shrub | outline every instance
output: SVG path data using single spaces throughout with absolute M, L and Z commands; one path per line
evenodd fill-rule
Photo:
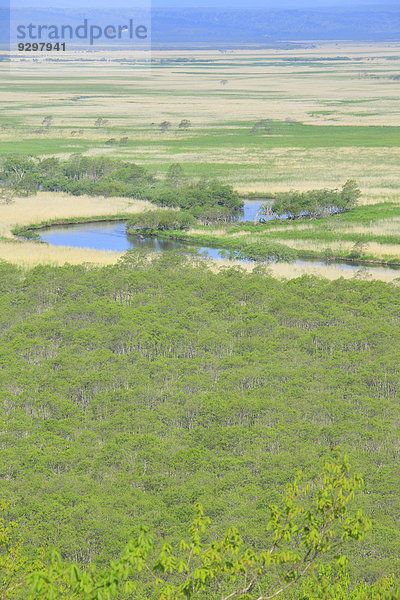
M 93 192 L 95 195 L 99 195 L 107 197 L 116 196 L 125 196 L 127 192 L 126 186 L 122 182 L 116 181 L 100 181 L 93 186 Z
M 286 217 L 290 219 L 297 219 L 302 217 L 315 218 L 325 217 L 330 215 L 344 212 L 349 210 L 355 206 L 361 194 L 356 182 L 352 180 L 348 180 L 343 186 L 341 190 L 323 189 L 304 192 L 295 191 L 278 193 L 271 209 L 268 207 L 276 218 Z M 267 213 L 267 206 L 263 212 Z
M 134 215 L 129 222 L 127 226 L 128 233 L 135 231 L 155 231 L 178 230 L 187 230 L 196 224 L 196 220 L 190 213 L 171 210 L 160 210 L 156 211 L 151 211 Z

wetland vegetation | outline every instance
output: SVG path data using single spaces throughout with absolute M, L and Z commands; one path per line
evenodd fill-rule
M 398 44 L 344 45 L 333 44 L 292 48 L 181 52 L 154 52 L 151 72 L 131 70 L 141 60 L 134 54 L 67 55 L 60 62 L 17 63 L 0 80 L 0 368 L 2 517 L 0 521 L 0 596 L 6 600 L 162 600 L 241 598 L 258 599 L 265 589 L 285 600 L 399 600 L 398 350 L 400 290 L 395 269 L 368 269 L 368 264 L 400 264 L 400 199 L 398 97 L 400 56 Z M 46 226 L 111 220 L 125 241 L 125 228 L 136 236 L 133 251 L 114 245 L 109 251 L 42 244 Z M 187 246 L 225 251 L 227 257 L 244 259 L 240 264 L 222 260 L 217 265 L 187 251 Z M 297 263 L 309 257 L 324 262 L 317 276 Z M 257 198 L 257 214 L 243 211 L 245 200 Z M 165 252 L 148 253 L 149 239 Z M 346 260 L 366 269 L 346 270 Z
M 107 219 L 127 219 L 127 233 L 141 233 L 228 251 L 233 258 L 268 261 L 273 260 L 293 261 L 297 258 L 320 258 L 327 261 L 349 261 L 395 265 L 400 263 L 398 248 L 400 235 L 378 234 L 375 227 L 391 218 L 394 225 L 400 218 L 400 211 L 395 204 L 378 204 L 355 208 L 361 194 L 356 182 L 349 180 L 339 189 L 323 189 L 304 192 L 295 191 L 275 193 L 274 199 L 260 206 L 252 223 L 242 223 L 244 202 L 232 187 L 217 181 L 195 181 L 188 177 L 180 164 L 172 164 L 164 177 L 154 175 L 141 166 L 117 159 L 102 157 L 95 158 L 73 155 L 68 160 L 50 159 L 41 160 L 13 156 L 5 157 L 0 175 L 6 192 L 33 194 L 39 189 L 54 192 L 67 192 L 78 196 L 84 193 L 96 197 L 102 189 L 103 195 L 139 198 L 157 205 L 157 209 L 131 215 L 121 214 L 108 215 Z M 50 220 L 37 223 L 14 227 L 13 233 L 26 239 L 40 239 L 36 230 L 52 224 L 63 224 L 58 220 Z M 354 223 L 361 225 L 369 223 L 370 232 L 351 231 Z M 79 222 L 83 219 L 71 217 L 63 223 Z M 92 216 L 89 221 L 103 220 L 101 216 Z

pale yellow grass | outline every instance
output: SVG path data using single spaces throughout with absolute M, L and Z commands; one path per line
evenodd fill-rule
M 352 233 L 369 235 L 383 235 L 400 236 L 400 217 L 394 217 L 390 219 L 383 219 L 373 222 L 371 222 L 369 226 L 359 225 L 353 224 L 345 226 L 341 226 L 338 230 L 342 233 Z
M 225 236 L 227 232 L 223 229 L 211 229 L 207 231 L 207 234 L 215 236 Z M 199 229 L 195 229 L 193 228 L 188 231 L 189 234 L 197 234 L 204 235 L 204 230 Z
M 14 242 L 0 241 L 0 260 L 1 260 L 27 268 L 32 268 L 38 265 L 53 265 L 60 266 L 66 264 L 79 264 L 88 263 L 103 266 L 117 263 L 122 254 L 118 252 L 86 249 L 57 246 L 58 247 L 32 242 Z
M 334 265 L 302 265 L 286 263 L 273 263 L 268 266 L 268 270 L 272 276 L 281 279 L 293 279 L 307 275 L 314 275 L 318 277 L 330 280 L 336 280 L 342 277 L 345 279 L 351 279 L 357 276 L 364 279 L 372 279 L 390 283 L 400 278 L 400 271 L 390 270 L 386 270 L 372 267 L 368 268 L 362 268 L 357 271 Z M 215 273 L 226 267 L 240 267 L 250 274 L 257 266 L 253 263 L 238 263 L 237 261 L 221 260 L 219 261 L 210 261 L 210 267 Z
M 388 61 L 384 59 L 398 50 L 398 45 L 365 45 L 357 50 L 354 46 L 343 44 L 333 49 L 322 46 L 312 49 L 276 51 L 268 50 L 239 51 L 223 55 L 214 51 L 152 53 L 154 58 L 206 58 L 210 60 L 209 68 L 195 63 L 166 65 L 161 69 L 135 71 L 131 66 L 118 63 L 121 57 L 117 52 L 107 55 L 107 62 L 80 62 L 81 55 L 75 54 L 75 64 L 61 62 L 36 64 L 33 72 L 31 65 L 21 63 L 19 68 L 26 81 L 43 82 L 43 89 L 33 91 L 29 95 L 32 106 L 29 112 L 30 122 L 40 124 L 44 114 L 40 104 L 52 103 L 52 115 L 77 128 L 85 117 L 95 118 L 100 115 L 113 118 L 118 126 L 126 120 L 140 125 L 164 118 L 179 120 L 184 116 L 198 123 L 211 123 L 265 117 L 276 119 L 288 117 L 312 123 L 340 124 L 397 125 L 400 112 L 396 83 L 386 79 L 359 79 L 360 72 L 375 74 L 398 74 L 400 59 Z M 238 64 L 242 59 L 273 60 L 291 57 L 316 57 L 344 56 L 353 59 L 344 64 L 327 62 L 317 71 L 313 65 L 286 63 L 282 62 L 278 65 Z M 106 93 L 96 94 L 83 102 L 70 102 L 77 95 L 68 91 L 68 82 L 90 82 L 101 88 L 102 83 L 115 85 L 115 94 Z M 10 86 L 2 92 L 3 102 L 10 102 L 8 108 L 9 114 L 19 114 L 19 103 L 26 104 L 26 94 Z M 49 80 L 62 81 L 64 76 L 66 87 L 65 92 L 50 92 L 46 86 Z M 366 105 L 345 105 L 343 101 L 357 102 L 367 100 Z M 334 113 L 328 116 L 317 112 L 327 109 Z M 221 78 L 228 81 L 227 86 L 221 86 Z M 11 72 L 10 81 L 17 76 Z M 142 92 L 147 95 L 143 102 Z
M 354 242 L 345 241 L 331 242 L 327 242 L 320 240 L 313 240 L 281 239 L 277 239 L 275 238 L 273 242 L 285 244 L 293 249 L 307 251 L 316 251 L 320 252 L 328 248 L 335 252 L 343 252 L 350 251 L 354 246 Z M 381 244 L 374 242 L 369 242 L 365 244 L 364 251 L 368 256 L 372 256 L 377 259 L 384 259 L 385 257 L 400 258 L 400 246 L 395 244 Z M 252 239 L 248 241 L 256 241 L 256 237 Z
M 54 247 L 47 244 L 42 244 L 31 242 L 0 241 L 0 259 L 27 269 L 40 265 L 48 265 L 61 266 L 67 264 L 90 264 L 101 266 L 116 264 L 123 255 L 118 252 L 93 250 L 58 246 Z M 355 276 L 355 271 L 334 265 L 302 265 L 283 263 L 272 263 L 268 268 L 272 276 L 281 279 L 292 279 L 307 275 L 313 275 L 331 280 L 338 279 L 342 277 L 349 279 Z M 390 283 L 400 277 L 400 272 L 375 268 L 374 267 L 359 270 L 363 278 L 370 278 Z M 253 263 L 241 263 L 236 261 L 208 259 L 207 263 L 210 269 L 217 272 L 226 267 L 240 267 L 250 274 L 257 265 Z
M 39 192 L 37 196 L 17 198 L 10 205 L 0 205 L 0 237 L 12 237 L 11 231 L 15 225 L 23 226 L 38 223 L 52 219 L 67 219 L 73 217 L 79 217 L 104 216 L 123 213 L 136 213 L 149 210 L 154 210 L 155 206 L 149 202 L 127 198 L 109 198 L 85 196 L 74 196 L 52 192 Z
M 313 189 L 340 187 L 348 179 L 355 179 L 363 193 L 359 204 L 372 204 L 385 201 L 400 202 L 400 171 L 398 167 L 400 160 L 400 148 L 342 148 L 322 148 L 307 150 L 295 148 L 259 150 L 250 151 L 243 148 L 241 161 L 237 156 L 237 162 L 253 163 L 245 161 L 246 155 L 251 156 L 252 161 L 258 161 L 259 166 L 255 168 L 241 169 L 235 177 L 235 173 L 229 179 L 240 193 L 250 192 L 264 194 L 269 194 L 296 189 L 302 191 Z
M 398 125 L 400 119 L 399 82 L 387 79 L 387 75 L 399 73 L 400 66 L 399 44 L 317 44 L 315 48 L 284 50 L 236 50 L 222 54 L 213 50 L 153 52 L 153 59 L 205 59 L 210 61 L 209 66 L 196 62 L 165 64 L 162 69 L 136 70 L 119 62 L 123 58 L 142 59 L 149 56 L 147 52 L 105 52 L 100 54 L 74 53 L 74 62 L 32 64 L 20 63 L 21 79 L 12 72 L 3 72 L 1 94 L 3 115 L 11 119 L 23 117 L 23 127 L 5 126 L 0 132 L 0 141 L 30 140 L 38 136 L 35 132 L 50 109 L 54 122 L 49 132 L 39 135 L 71 140 L 71 152 L 79 148 L 78 141 L 82 139 L 99 146 L 112 137 L 126 135 L 137 143 L 127 147 L 93 147 L 89 154 L 112 154 L 142 163 L 165 164 L 172 162 L 242 164 L 249 168 L 227 170 L 226 180 L 242 192 L 266 193 L 275 191 L 340 185 L 347 178 L 356 178 L 365 193 L 362 202 L 366 204 L 380 201 L 392 190 L 400 190 L 399 148 L 323 148 L 312 150 L 293 148 L 252 149 L 245 147 L 212 149 L 206 154 L 196 148 L 171 151 L 163 142 L 176 138 L 175 129 L 182 118 L 189 118 L 193 125 L 188 136 L 202 135 L 206 127 L 240 128 L 240 123 L 266 118 L 281 120 L 288 118 L 311 124 L 338 125 Z M 259 59 L 267 62 L 290 58 L 320 58 L 322 67 L 284 62 L 259 65 Z M 156 125 L 166 119 L 172 122 L 174 131 L 162 136 Z M 98 115 L 109 119 L 109 127 L 99 130 L 92 128 Z M 76 101 L 78 85 L 89 98 L 84 101 Z M 343 63 L 323 60 L 339 56 L 351 58 Z M 71 137 L 71 131 L 83 128 L 83 136 Z M 360 73 L 376 75 L 382 79 L 360 78 Z M 85 85 L 93 86 L 94 91 L 85 93 Z M 374 198 L 367 194 L 371 190 L 378 191 Z M 50 88 L 55 80 L 58 85 L 56 91 Z M 222 78 L 229 82 L 221 87 Z M 21 81 L 24 89 L 17 88 Z
M 217 237 L 224 237 L 227 235 L 226 230 L 222 229 L 208 229 L 206 233 L 209 235 Z M 246 231 L 239 231 L 234 233 L 229 234 L 229 238 L 235 238 L 249 236 L 249 233 Z M 206 231 L 198 229 L 192 229 L 187 232 L 190 234 L 197 234 L 204 235 Z M 259 236 L 255 235 L 256 236 L 249 237 L 249 241 L 259 241 Z M 267 233 L 263 234 L 263 237 L 268 235 Z

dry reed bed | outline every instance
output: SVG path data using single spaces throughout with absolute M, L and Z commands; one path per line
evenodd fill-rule
M 85 196 L 75 196 L 53 192 L 39 192 L 36 196 L 15 198 L 11 204 L 5 205 L 0 205 L 0 237 L 12 237 L 11 231 L 15 225 L 21 226 L 34 224 L 53 219 L 66 219 L 74 217 L 88 218 L 92 216 L 109 215 L 125 213 L 136 213 L 154 209 L 154 205 L 149 202 L 140 200 L 134 200 L 127 198 L 109 198 Z
M 76 248 L 57 246 L 32 242 L 0 241 L 0 260 L 1 260 L 27 268 L 32 268 L 39 265 L 48 265 L 61 266 L 65 264 L 72 264 L 74 265 L 86 263 L 95 264 L 101 266 L 116 264 L 122 255 L 120 252 L 94 250 L 82 248 Z
M 322 253 L 326 248 L 339 253 L 351 251 L 354 247 L 354 242 L 345 241 L 327 242 L 320 240 L 312 240 L 282 239 L 274 238 L 274 242 L 284 244 L 294 249 L 299 250 Z M 384 260 L 390 258 L 396 258 L 400 261 L 400 246 L 396 244 L 381 244 L 374 242 L 366 242 L 364 248 L 364 253 L 378 260 Z M 257 241 L 257 238 L 248 240 L 251 241 Z
M 327 264 L 321 265 L 311 264 L 303 266 L 303 265 L 279 262 L 270 264 L 268 270 L 272 276 L 281 279 L 293 279 L 307 275 L 311 275 L 330 280 L 336 280 L 342 277 L 346 279 L 358 278 L 365 279 L 372 279 L 390 283 L 400 279 L 400 271 L 390 270 L 386 270 L 372 267 L 368 268 L 361 268 L 357 271 L 341 266 Z M 254 263 L 239 263 L 235 261 L 224 260 L 220 261 L 210 261 L 210 268 L 216 272 L 223 268 L 239 266 L 248 272 L 252 272 L 257 265 Z
M 211 60 L 209 68 L 193 63 L 180 65 L 174 64 L 137 73 L 128 65 L 124 66 L 118 63 L 118 52 L 107 56 L 108 62 L 102 63 L 97 61 L 90 65 L 79 61 L 80 55 L 76 53 L 74 66 L 64 62 L 36 64 L 34 74 L 29 65 L 20 64 L 16 73 L 21 75 L 20 81 L 44 83 L 44 89 L 32 91 L 29 102 L 31 122 L 39 124 L 43 114 L 40 104 L 44 105 L 51 101 L 53 115 L 74 126 L 82 121 L 82 117 L 97 117 L 100 111 L 103 116 L 113 117 L 119 125 L 127 120 L 138 124 L 164 117 L 179 119 L 183 114 L 196 122 L 209 124 L 229 120 L 244 120 L 265 116 L 276 119 L 290 117 L 312 123 L 340 124 L 397 125 L 399 113 L 396 89 L 391 80 L 359 79 L 359 71 L 379 75 L 399 72 L 400 60 L 387 62 L 384 57 L 393 55 L 395 47 L 376 44 L 357 48 L 344 44 L 333 50 L 327 46 L 293 51 L 279 51 L 263 50 L 250 52 L 238 51 L 222 57 L 217 52 L 183 52 L 181 56 L 197 59 L 206 58 Z M 7 86 L 2 94 L 3 102 L 10 102 L 7 108 L 10 115 L 20 114 L 19 105 L 28 105 L 25 92 L 11 91 Z M 68 91 L 68 83 L 94 83 L 99 88 L 83 103 L 71 102 L 77 95 Z M 257 60 L 276 61 L 285 58 L 312 58 L 321 57 L 322 68 L 317 70 L 311 65 L 282 62 L 278 65 L 258 65 Z M 348 61 L 344 65 L 323 60 L 342 55 L 355 59 L 362 58 L 364 62 Z M 65 81 L 65 93 L 58 91 L 52 92 L 48 85 L 49 80 L 60 82 Z M 177 58 L 176 52 L 163 53 L 162 58 Z M 15 78 L 17 74 L 4 72 L 4 80 Z M 356 110 L 352 102 L 369 101 Z M 318 111 L 328 110 L 334 114 L 325 115 Z M 371 62 L 371 53 L 380 58 Z M 171 94 L 176 97 L 176 102 L 169 102 Z M 101 92 L 101 85 L 107 86 L 107 92 Z M 228 83 L 221 87 L 221 79 L 226 79 Z M 110 86 L 115 86 L 115 94 L 110 93 Z M 240 64 L 243 59 L 256 62 Z M 146 93 L 146 102 L 142 101 L 142 93 Z M 152 58 L 161 58 L 156 52 Z M 196 87 L 192 85 L 196 76 Z M 311 80 L 314 85 L 306 85 Z

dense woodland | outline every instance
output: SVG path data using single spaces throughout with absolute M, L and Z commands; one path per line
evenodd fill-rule
M 108 157 L 88 157 L 73 153 L 66 161 L 54 157 L 42 159 L 9 155 L 5 157 L 0 166 L 0 186 L 3 194 L 9 192 L 26 195 L 36 194 L 39 190 L 65 192 L 75 195 L 86 194 L 96 196 L 120 196 L 146 199 L 160 206 L 174 207 L 193 211 L 196 217 L 213 215 L 215 219 L 222 218 L 228 219 L 243 207 L 243 202 L 232 188 L 217 181 L 196 181 L 187 179 L 180 164 L 172 164 L 165 177 L 157 177 L 136 164 Z
M 353 508 L 355 494 L 364 484 L 362 476 L 352 470 L 347 456 L 335 448 L 331 461 L 325 463 L 322 473 L 310 485 L 303 482 L 300 472 L 278 504 L 270 506 L 262 547 L 249 547 L 237 527 L 233 526 L 217 537 L 210 534 L 211 519 L 205 514 L 202 504 L 196 503 L 186 536 L 176 543 L 156 535 L 146 526 L 139 527 L 118 558 L 101 569 L 93 563 L 86 565 L 66 562 L 58 550 L 37 551 L 30 557 L 26 554 L 18 530 L 18 522 L 1 520 L 0 535 L 1 569 L 0 589 L 3 599 L 20 598 L 36 600 L 80 599 L 85 600 L 207 600 L 270 600 L 274 598 L 312 600 L 400 600 L 400 589 L 394 575 L 385 575 L 375 582 L 351 581 L 348 570 L 348 559 L 344 552 L 349 542 L 359 543 L 372 525 L 362 510 Z M 3 515 L 9 506 L 2 503 L 0 509 Z
M 236 268 L 214 273 L 202 263 L 169 252 L 149 260 L 147 254 L 129 253 L 118 266 L 103 268 L 42 266 L 25 273 L 5 263 L 0 265 L 0 355 L 1 399 L 2 497 L 9 501 L 4 520 L 19 520 L 26 553 L 56 545 L 65 561 L 101 565 L 118 556 L 139 525 L 147 524 L 158 538 L 178 543 L 192 517 L 194 503 L 201 502 L 212 521 L 211 535 L 219 535 L 232 525 L 239 529 L 247 547 L 263 548 L 270 505 L 281 503 L 282 492 L 300 469 L 306 482 L 314 481 L 335 446 L 341 446 L 365 480 L 365 489 L 358 492 L 357 504 L 373 522 L 364 539 L 349 546 L 351 580 L 371 583 L 383 575 L 400 574 L 398 551 L 398 397 L 399 393 L 398 356 L 400 290 L 395 285 L 359 280 L 327 282 L 310 276 L 287 282 L 273 279 L 262 265 L 251 276 Z

